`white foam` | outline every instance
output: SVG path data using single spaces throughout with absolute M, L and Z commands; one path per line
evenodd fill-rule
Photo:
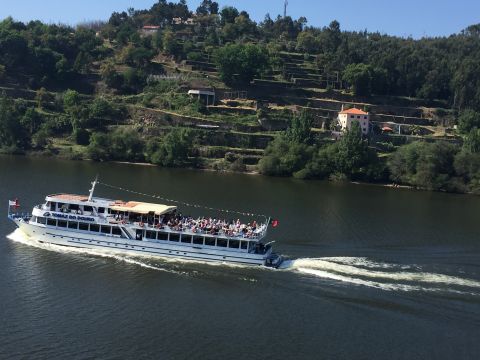
M 418 266 L 412 265 L 405 265 L 376 262 L 364 257 L 330 257 L 326 258 L 322 258 L 329 261 L 347 265 L 351 265 L 376 269 L 399 269 L 406 270 L 414 268 L 418 268 Z
M 478 293 L 466 292 L 451 288 L 443 289 L 434 286 L 442 285 L 455 287 L 480 289 L 480 281 L 447 275 L 422 272 L 420 266 L 391 264 L 373 261 L 363 257 L 326 257 L 324 258 L 302 258 L 294 260 L 285 260 L 281 267 L 282 271 L 292 271 L 331 280 L 390 291 L 445 291 L 457 293 L 479 295 Z M 69 254 L 84 254 L 111 258 L 115 260 L 153 270 L 168 272 L 181 275 L 191 275 L 191 272 L 173 270 L 156 264 L 152 265 L 146 259 L 160 261 L 165 264 L 185 263 L 236 268 L 251 268 L 251 266 L 239 264 L 222 263 L 173 258 L 144 255 L 133 256 L 102 250 L 92 249 L 70 248 L 39 242 L 25 235 L 22 230 L 18 229 L 6 237 L 13 241 L 45 250 Z M 261 267 L 255 269 L 277 271 L 273 268 Z M 241 280 L 252 281 L 257 280 L 242 276 Z M 411 270 L 418 270 L 416 273 Z
M 214 266 L 218 266 L 234 268 L 252 268 L 248 265 L 229 263 L 197 260 L 193 259 L 187 259 L 172 257 L 153 256 L 148 254 L 140 254 L 133 256 L 117 252 L 118 253 L 105 249 L 90 249 L 69 247 L 59 246 L 54 244 L 42 243 L 28 236 L 19 229 L 17 229 L 6 237 L 13 241 L 45 250 L 68 254 L 83 254 L 101 257 L 107 257 L 119 261 L 140 266 L 144 268 L 184 275 L 191 275 L 191 272 L 172 270 L 149 264 L 145 260 L 160 261 L 165 264 L 173 265 L 180 264 L 196 264 Z
M 398 268 L 398 265 L 390 264 L 377 263 L 364 258 L 302 258 L 287 262 L 283 268 L 325 278 L 362 285 L 380 288 L 387 290 L 403 290 L 407 291 L 416 290 L 430 290 L 435 291 L 439 288 L 432 288 L 431 285 L 442 285 L 475 288 L 480 288 L 480 282 L 473 280 L 447 275 L 423 272 L 401 271 L 396 270 L 392 271 L 379 271 L 378 268 L 389 269 L 393 269 Z M 384 280 L 396 283 L 384 283 L 379 281 Z M 378 270 L 369 269 L 364 267 L 374 268 Z M 403 284 L 400 282 L 406 282 L 409 284 Z M 416 283 L 414 286 L 410 283 Z
M 135 259 L 131 257 L 106 250 L 89 249 L 59 246 L 54 244 L 42 243 L 24 234 L 20 229 L 16 229 L 13 233 L 9 234 L 7 238 L 15 242 L 49 251 L 51 251 L 66 254 L 83 254 L 100 257 L 109 258 L 119 261 L 149 269 L 154 270 L 178 274 L 183 274 L 180 272 L 152 265 L 140 260 Z

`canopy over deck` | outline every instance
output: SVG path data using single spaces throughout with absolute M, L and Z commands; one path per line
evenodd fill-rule
M 56 194 L 48 195 L 47 197 L 53 199 L 57 201 L 71 201 L 84 202 L 88 201 L 88 196 L 72 194 L 60 193 L 61 194 Z
M 172 206 L 159 204 L 140 202 L 136 202 L 132 201 L 126 202 L 117 201 L 109 206 L 110 208 L 115 211 L 130 212 L 142 214 L 154 213 L 156 215 L 160 215 L 171 212 L 176 210 L 176 206 Z

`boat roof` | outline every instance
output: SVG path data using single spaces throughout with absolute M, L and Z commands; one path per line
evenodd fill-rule
M 154 213 L 157 215 L 160 215 L 174 211 L 176 208 L 176 206 L 171 206 L 167 205 L 150 203 L 129 201 L 129 202 L 116 201 L 116 202 L 110 205 L 110 208 L 115 211 L 132 212 L 143 214 Z
M 82 195 L 69 194 L 61 193 L 62 194 L 58 194 L 48 195 L 48 197 L 54 198 L 58 200 L 71 201 L 76 201 L 87 202 L 88 200 L 88 196 Z
M 90 202 L 88 196 L 62 193 L 58 194 L 48 195 L 46 200 L 50 201 L 63 202 L 77 204 L 82 204 L 96 206 L 102 206 L 111 208 L 112 210 L 126 212 L 132 212 L 142 214 L 154 213 L 156 215 L 160 215 L 171 212 L 177 209 L 177 207 L 168 205 L 151 203 L 132 201 L 127 202 L 120 200 L 115 200 L 99 198 L 94 197 Z

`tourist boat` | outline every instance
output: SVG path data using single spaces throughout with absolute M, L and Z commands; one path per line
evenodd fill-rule
M 112 200 L 93 196 L 95 187 L 99 182 L 94 180 L 88 196 L 61 193 L 46 196 L 45 203 L 35 206 L 30 214 L 21 214 L 17 211 L 18 201 L 9 202 L 8 217 L 30 238 L 41 243 L 48 243 L 63 246 L 98 250 L 135 255 L 142 255 L 249 265 L 257 265 L 277 268 L 283 261 L 283 257 L 272 252 L 272 242 L 264 242 L 270 222 L 270 218 L 261 224 L 253 222 L 249 225 L 231 221 L 230 222 L 214 219 L 183 217 L 175 206 L 144 202 Z

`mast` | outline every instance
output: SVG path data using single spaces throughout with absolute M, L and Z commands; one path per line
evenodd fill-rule
M 287 12 L 288 0 L 285 0 L 284 3 L 284 18 L 286 18 L 287 14 Z
M 98 174 L 95 179 L 91 184 L 92 184 L 92 188 L 89 190 L 89 194 L 88 201 L 92 201 L 94 190 L 96 185 L 98 181 Z

